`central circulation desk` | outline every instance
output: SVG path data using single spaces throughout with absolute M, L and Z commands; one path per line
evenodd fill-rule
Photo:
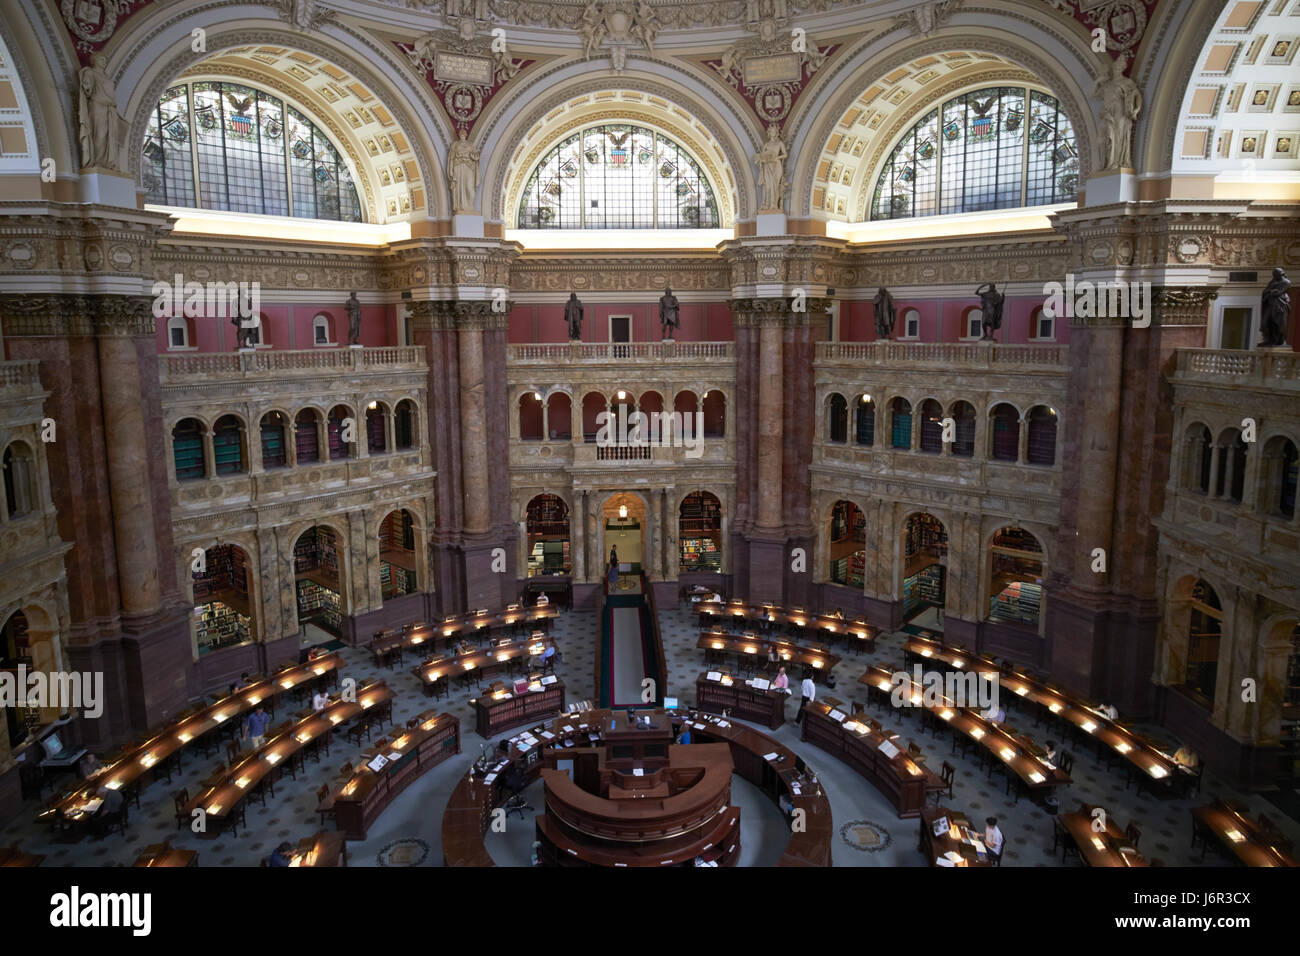
M 696 699 L 699 709 L 711 713 L 720 714 L 726 711 L 735 717 L 764 725 L 774 730 L 783 725 L 785 718 L 785 703 L 788 695 L 784 691 L 772 689 L 760 689 L 754 686 L 751 681 L 743 681 L 717 671 L 710 671 L 698 677 Z
M 870 727 L 868 715 L 836 709 L 834 700 L 809 702 L 805 708 L 801 739 L 816 744 L 857 771 L 894 805 L 900 818 L 918 817 L 925 804 L 927 792 L 947 790 L 947 786 L 933 770 L 909 756 L 901 739 L 886 728 L 878 731 Z
M 544 766 L 554 770 L 559 760 L 569 760 L 574 753 L 608 743 L 615 747 L 630 746 L 624 736 L 625 717 L 622 711 L 596 710 L 567 714 L 513 738 L 507 756 L 497 761 L 486 778 L 472 774 L 462 777 L 447 804 L 442 823 L 444 863 L 449 866 L 494 866 L 485 842 L 492 814 L 504 795 L 502 780 L 512 763 L 521 768 L 527 780 L 535 779 Z M 692 729 L 692 744 L 672 747 L 688 751 L 699 744 L 727 743 L 734 770 L 777 802 L 784 798 L 803 813 L 805 828 L 791 836 L 777 866 L 830 866 L 833 827 L 829 803 L 816 785 L 808 783 L 796 770 L 797 757 L 792 751 L 760 732 L 714 716 L 693 712 L 684 717 L 655 712 L 655 721 L 670 719 L 675 733 L 684 719 Z M 647 861 L 646 865 L 663 866 L 662 857 Z M 565 849 L 560 852 L 572 862 L 576 857 Z M 611 717 L 618 721 L 610 734 Z
M 368 829 L 393 800 L 415 780 L 435 765 L 461 752 L 459 719 L 449 714 L 438 714 L 430 709 L 414 718 L 415 726 L 398 732 L 391 742 L 382 748 L 364 753 L 357 770 L 335 797 L 334 806 L 338 828 L 346 833 L 348 839 L 365 840 Z M 381 759 L 382 764 L 377 771 L 370 766 Z

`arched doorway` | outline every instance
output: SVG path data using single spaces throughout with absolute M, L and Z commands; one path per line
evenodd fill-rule
M 418 592 L 419 588 L 415 527 L 415 522 L 411 513 L 403 508 L 389 513 L 379 526 L 380 566 L 380 583 L 383 601 Z
M 864 583 L 865 561 L 865 515 L 855 504 L 846 500 L 838 500 L 831 508 L 829 534 L 829 581 L 862 589 Z
M 341 571 L 343 558 L 337 535 L 330 527 L 313 526 L 302 533 L 296 541 L 293 553 L 299 629 L 305 633 L 308 644 L 319 644 L 342 636 L 345 608 Z
M 1005 527 L 994 533 L 990 543 L 990 587 L 988 620 L 993 621 L 1021 624 L 1037 628 L 1041 617 L 1043 574 L 1043 553 L 1041 545 L 1033 534 L 1021 528 Z
M 527 564 L 527 576 L 532 577 L 538 575 L 563 575 L 571 573 L 570 526 L 568 505 L 558 495 L 545 493 L 533 497 L 528 503 L 526 510 L 526 533 L 528 553 Z
M 684 498 L 679 509 L 680 572 L 694 571 L 715 572 L 721 571 L 722 543 L 722 513 L 720 500 L 709 491 L 697 491 L 689 494 Z
M 196 645 L 200 656 L 229 647 L 245 644 L 255 639 L 252 609 L 253 605 L 248 555 L 236 545 L 214 545 L 204 551 L 202 561 L 197 567 L 191 562 L 193 589 Z
M 1223 612 L 1221 602 L 1214 588 L 1204 580 L 1198 579 L 1193 585 L 1189 603 L 1187 631 L 1187 659 L 1184 687 L 1204 706 L 1212 710 L 1214 705 L 1220 647 L 1223 634 Z
M 948 550 L 948 535 L 942 522 L 931 514 L 923 512 L 910 515 L 906 520 L 903 532 L 903 579 L 902 586 L 903 620 L 923 627 L 942 629 L 944 609 L 946 605 L 946 558 Z
M 28 619 L 22 609 L 11 614 L 0 630 L 0 670 L 15 671 L 20 665 L 35 668 L 30 643 Z M 10 748 L 16 746 L 25 739 L 29 731 L 34 731 L 40 722 L 39 709 L 22 706 L 4 707 Z
M 610 550 L 616 548 L 619 564 L 634 573 L 641 571 L 644 559 L 646 514 L 644 502 L 639 496 L 628 493 L 617 493 L 608 498 L 603 507 L 605 553 L 600 561 L 602 569 L 608 565 Z

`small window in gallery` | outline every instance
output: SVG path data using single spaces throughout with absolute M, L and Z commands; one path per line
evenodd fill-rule
M 982 311 L 979 309 L 971 309 L 966 312 L 964 316 L 964 330 L 963 335 L 967 338 L 982 338 L 983 334 L 983 328 Z
M 1031 322 L 1031 334 L 1035 339 L 1049 340 L 1054 339 L 1055 324 L 1054 317 L 1046 312 L 1042 307 L 1037 307 L 1034 312 Z
M 188 324 L 184 317 L 174 316 L 167 320 L 167 329 L 169 348 L 177 349 L 189 347 Z
M 904 337 L 910 339 L 919 338 L 919 312 L 914 309 L 908 309 L 904 315 Z
M 330 344 L 329 331 L 329 320 L 327 316 L 322 315 L 318 315 L 313 319 L 314 340 L 314 344 L 319 345 L 325 345 Z

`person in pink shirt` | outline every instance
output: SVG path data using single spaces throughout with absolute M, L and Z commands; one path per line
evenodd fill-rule
M 772 687 L 778 689 L 787 689 L 789 685 L 789 681 L 784 666 L 780 666 L 778 670 L 777 674 L 772 683 Z

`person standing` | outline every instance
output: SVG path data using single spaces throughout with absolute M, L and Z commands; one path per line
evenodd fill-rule
M 266 732 L 270 722 L 270 717 L 262 707 L 258 706 L 256 710 L 248 716 L 245 726 L 245 736 L 249 738 L 253 750 L 259 749 L 266 741 Z
M 809 669 L 805 669 L 801 687 L 801 701 L 799 710 L 796 716 L 796 723 L 801 723 L 807 704 L 815 700 L 815 684 Z
M 997 819 L 989 816 L 986 820 L 986 828 L 984 836 L 984 842 L 991 858 L 991 862 L 1000 863 L 1004 842 L 1002 831 L 997 827 Z

